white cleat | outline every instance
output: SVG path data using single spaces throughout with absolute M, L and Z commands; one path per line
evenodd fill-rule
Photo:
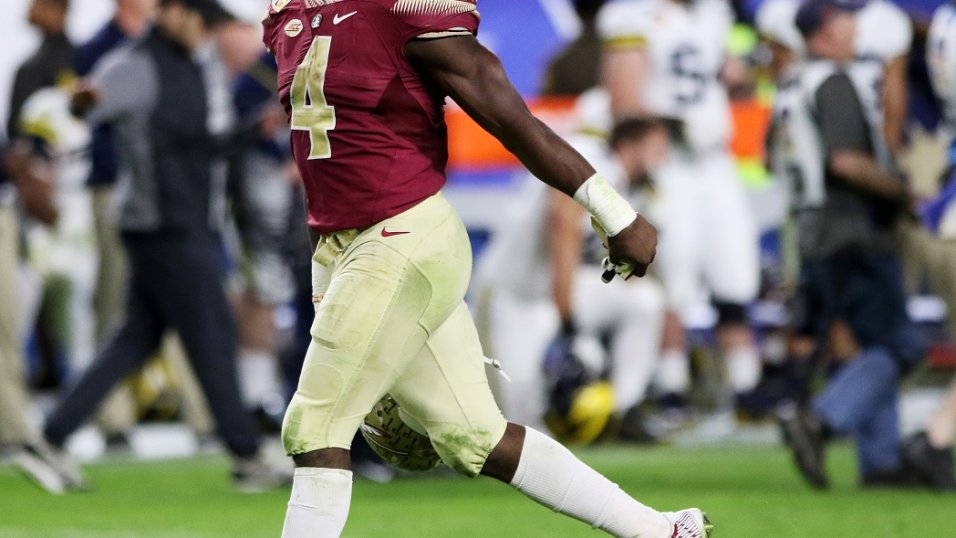
M 708 538 L 712 536 L 714 526 L 709 520 L 706 514 L 696 507 L 675 512 L 664 512 L 663 515 L 673 524 L 673 531 L 669 538 Z
M 16 449 L 11 455 L 11 460 L 20 471 L 42 489 L 54 495 L 61 495 L 67 490 L 65 480 L 60 474 L 48 452 L 38 445 L 32 444 L 24 444 Z

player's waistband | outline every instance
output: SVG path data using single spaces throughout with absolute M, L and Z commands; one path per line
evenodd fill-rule
M 322 234 L 318 237 L 318 245 L 313 257 L 316 262 L 322 265 L 330 265 L 339 256 L 352 245 L 357 238 L 369 230 L 381 227 L 391 221 L 400 219 L 411 213 L 415 213 L 419 216 L 426 215 L 430 212 L 436 212 L 436 214 L 444 214 L 453 210 L 443 194 L 439 191 L 423 200 L 414 206 L 398 214 L 366 227 L 360 228 L 350 228 Z
M 337 257 L 349 247 L 352 243 L 365 229 L 352 228 L 323 234 L 319 237 L 317 247 L 313 257 L 316 262 L 324 266 L 330 265 Z

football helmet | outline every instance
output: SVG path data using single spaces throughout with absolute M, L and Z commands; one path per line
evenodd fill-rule
M 560 442 L 578 444 L 590 444 L 604 432 L 614 412 L 614 396 L 611 384 L 602 378 L 602 366 L 605 361 L 603 346 L 596 339 L 566 333 L 558 335 L 548 348 L 544 358 L 543 368 L 548 390 L 548 407 L 543 421 Z
M 399 469 L 411 471 L 425 471 L 435 468 L 442 460 L 433 447 L 428 437 L 409 426 L 410 419 L 400 416 L 400 405 L 389 395 L 385 395 L 373 408 L 360 427 L 360 431 L 370 448 L 387 463 Z

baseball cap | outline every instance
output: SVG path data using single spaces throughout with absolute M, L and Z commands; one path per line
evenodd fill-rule
M 160 4 L 163 5 L 177 3 L 190 9 L 198 11 L 203 20 L 204 24 L 208 27 L 225 22 L 236 20 L 235 16 L 227 10 L 215 0 L 161 0 Z
M 795 24 L 797 28 L 803 36 L 808 36 L 820 28 L 824 23 L 828 15 L 837 11 L 854 12 L 863 8 L 866 4 L 866 0 L 805 0 L 798 9 L 795 16 Z

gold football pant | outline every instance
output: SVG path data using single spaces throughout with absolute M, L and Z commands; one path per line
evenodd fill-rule
M 485 373 L 483 354 L 473 322 L 463 299 L 471 273 L 471 248 L 463 224 L 440 192 L 409 210 L 366 229 L 339 231 L 322 237 L 314 257 L 317 282 L 328 281 L 327 289 L 315 291 L 322 296 L 311 331 L 312 338 L 298 386 L 283 423 L 283 441 L 290 456 L 329 447 L 347 448 L 365 416 L 386 392 L 392 395 L 411 419 L 423 426 L 445 463 L 464 475 L 476 476 L 493 448 L 504 434 L 506 423 L 493 398 Z

